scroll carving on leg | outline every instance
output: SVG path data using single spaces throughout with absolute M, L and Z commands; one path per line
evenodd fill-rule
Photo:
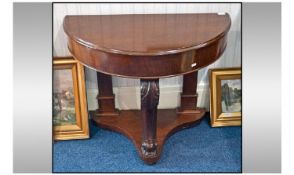
M 142 132 L 142 142 L 141 146 L 142 156 L 148 158 L 156 157 L 157 155 L 157 142 L 156 137 L 157 137 L 156 133 L 157 121 L 157 108 L 159 100 L 159 80 L 157 79 L 155 80 L 141 80 L 141 110 Z

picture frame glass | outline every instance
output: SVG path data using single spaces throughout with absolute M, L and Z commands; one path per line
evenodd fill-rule
M 53 79 L 54 83 L 53 90 L 53 122 L 54 126 L 75 125 L 77 124 L 76 115 L 75 102 L 74 89 L 74 85 L 72 73 L 72 71 L 69 67 L 69 69 L 54 69 L 53 74 Z
M 241 97 L 242 99 L 241 90 L 241 80 L 239 79 L 231 79 L 229 80 L 221 80 L 221 107 L 222 113 L 228 113 L 241 112 Z

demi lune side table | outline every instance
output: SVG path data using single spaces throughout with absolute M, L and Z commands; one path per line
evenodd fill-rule
M 205 114 L 205 110 L 197 107 L 197 71 L 217 60 L 226 48 L 226 39 L 231 23 L 228 13 L 209 13 L 207 14 L 152 14 L 120 15 L 99 15 L 65 16 L 63 24 L 64 30 L 68 37 L 68 49 L 75 58 L 84 65 L 97 71 L 97 76 L 99 93 L 97 97 L 99 107 L 96 111 L 95 116 L 92 117 L 97 126 L 115 131 L 123 134 L 132 140 L 142 160 L 149 164 L 156 163 L 160 156 L 165 141 L 172 133 L 199 123 Z M 111 76 L 118 76 L 130 78 L 139 78 L 141 87 L 141 110 L 116 110 L 115 105 L 115 98 L 113 93 Z M 157 109 L 160 95 L 159 88 L 159 78 L 171 77 L 183 75 L 183 89 L 181 95 L 181 106 L 176 109 Z

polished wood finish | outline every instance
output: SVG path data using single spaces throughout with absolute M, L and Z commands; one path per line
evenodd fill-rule
M 66 16 L 64 20 L 64 30 L 68 36 L 68 47 L 73 56 L 85 65 L 103 73 L 113 75 L 126 77 L 148 79 L 162 77 L 167 77 L 185 74 L 196 71 L 214 62 L 223 52 L 226 46 L 226 34 L 229 29 L 231 22 L 228 14 L 223 15 L 213 14 L 167 14 L 163 15 L 157 14 L 147 15 L 116 15 Z
M 170 136 L 174 133 L 183 129 L 188 128 L 194 126 L 200 122 L 206 112 L 202 109 L 196 114 L 192 115 L 181 113 L 183 114 L 177 114 L 175 109 L 159 109 L 157 116 L 157 126 L 156 131 L 157 135 L 156 142 L 156 156 L 147 156 L 143 153 L 141 149 L 142 143 L 142 137 L 143 129 L 141 126 L 142 119 L 140 116 L 142 115 L 140 110 L 122 110 L 119 116 L 106 116 L 98 117 L 93 114 L 93 119 L 96 125 L 100 127 L 121 133 L 127 137 L 132 140 L 142 160 L 149 164 L 153 164 L 159 160 L 163 147 L 164 143 L 167 139 Z
M 184 113 L 188 114 L 199 113 L 199 111 L 197 108 L 197 84 L 198 72 L 193 72 L 183 76 L 183 89 L 181 95 L 181 105 L 178 109 L 178 113 Z
M 142 154 L 143 158 L 148 158 L 157 157 L 157 140 L 156 136 L 157 118 L 157 108 L 159 101 L 159 80 L 157 79 L 155 80 L 141 80 L 141 119 L 142 117 L 141 123 L 142 121 L 141 126 L 143 126 L 141 150 L 142 150 Z
M 197 108 L 197 71 L 217 60 L 225 50 L 227 34 L 231 24 L 230 18 L 228 14 L 143 14 L 138 15 L 106 15 L 66 16 L 63 24 L 64 30 L 68 37 L 68 47 L 73 56 L 83 64 L 97 71 L 98 78 L 99 92 L 98 98 L 99 108 L 93 118 L 96 124 L 101 127 L 110 129 L 124 134 L 133 141 L 141 157 L 146 163 L 151 164 L 155 163 L 159 158 L 164 142 L 169 135 L 177 131 L 190 126 L 199 122 L 204 115 L 204 110 Z M 112 90 L 111 75 L 141 79 L 141 111 L 135 110 L 115 110 L 114 97 Z M 181 106 L 177 109 L 161 110 L 157 110 L 159 98 L 159 86 L 158 82 L 159 78 L 176 76 L 184 74 L 183 91 L 181 95 Z
M 112 79 L 110 75 L 108 75 L 97 72 L 97 80 L 99 88 L 98 87 L 99 93 L 97 97 L 99 108 L 98 110 L 97 108 L 97 114 L 98 116 L 105 115 L 118 115 L 118 112 L 115 108 L 115 97 L 113 93 L 112 83 Z

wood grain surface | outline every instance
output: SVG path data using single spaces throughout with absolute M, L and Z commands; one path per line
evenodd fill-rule
M 66 16 L 64 20 L 64 30 L 68 37 L 68 47 L 73 56 L 85 65 L 95 70 L 106 74 L 126 77 L 147 79 L 167 77 L 186 74 L 197 70 L 208 65 L 217 60 L 223 52 L 226 46 L 226 35 L 231 25 L 231 21 L 228 14 L 221 15 L 212 13 L 210 14 L 163 14 L 125 15 L 96 15 Z

